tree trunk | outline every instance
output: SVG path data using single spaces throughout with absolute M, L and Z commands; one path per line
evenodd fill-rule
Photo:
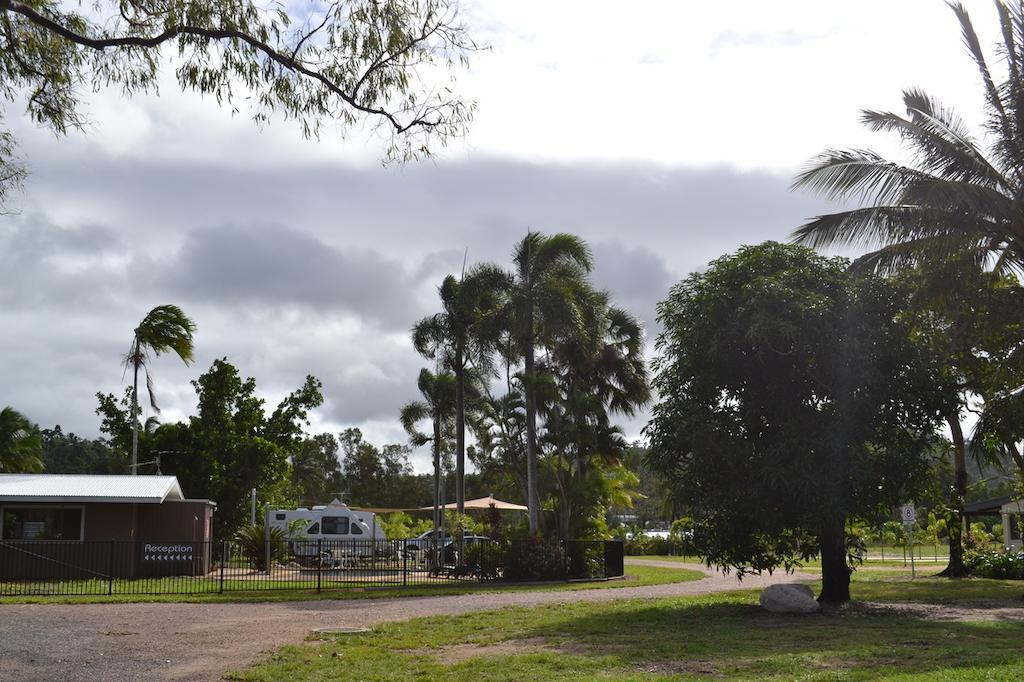
M 435 405 L 433 419 L 433 464 L 434 468 L 433 513 L 433 537 L 430 548 L 431 552 L 430 564 L 431 570 L 439 570 L 439 559 L 441 516 L 440 475 L 440 418 Z
M 131 465 L 130 473 L 137 476 L 138 470 L 138 401 L 137 397 L 138 389 L 138 377 L 139 365 L 137 360 L 133 360 L 133 384 L 131 413 L 132 427 L 132 442 Z
M 963 507 L 966 496 L 967 484 L 965 441 L 958 415 L 945 418 L 950 429 L 954 448 L 955 481 L 950 506 L 953 510 L 951 522 L 948 526 L 949 542 L 949 564 L 939 575 L 945 577 L 955 578 L 966 577 L 968 573 L 963 561 L 963 530 L 964 526 Z
M 817 601 L 824 603 L 842 603 L 850 600 L 850 578 L 852 570 L 847 563 L 845 531 L 845 519 L 839 518 L 830 522 L 819 534 L 819 543 L 822 567 L 822 589 Z
M 457 546 L 458 564 L 462 566 L 464 550 L 462 518 L 464 513 L 465 493 L 465 411 L 464 378 L 465 372 L 462 349 L 458 348 L 456 352 L 455 363 L 456 381 L 456 509 L 459 520 L 457 528 Z
M 536 445 L 536 408 L 534 378 L 534 368 L 535 364 L 532 322 L 532 309 L 527 312 L 527 334 L 524 352 L 525 378 L 526 439 L 527 479 L 527 502 L 529 518 L 529 529 L 531 533 L 537 533 L 539 529 L 539 520 L 540 506 L 538 484 L 538 471 Z

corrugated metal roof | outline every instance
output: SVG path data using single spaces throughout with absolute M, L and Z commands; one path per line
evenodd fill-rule
M 175 476 L 128 475 L 19 474 L 0 474 L 0 502 L 103 502 L 126 503 L 160 503 L 166 500 L 180 500 L 185 499 Z

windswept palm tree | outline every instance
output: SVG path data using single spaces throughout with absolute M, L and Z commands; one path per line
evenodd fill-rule
M 471 372 L 486 376 L 492 372 L 492 357 L 500 328 L 498 316 L 509 280 L 507 274 L 495 266 L 488 264 L 480 264 L 473 267 L 461 279 L 450 275 L 444 279 L 439 291 L 443 310 L 418 322 L 412 330 L 413 345 L 419 353 L 428 358 L 440 360 L 445 368 L 451 371 L 455 379 L 456 495 L 457 513 L 464 514 L 465 491 L 464 486 L 465 462 L 466 399 Z
M 514 335 L 519 344 L 524 364 L 524 390 L 526 417 L 526 452 L 529 525 L 531 532 L 538 532 L 540 519 L 540 499 L 538 482 L 536 366 L 536 351 L 538 346 L 580 323 L 579 300 L 589 288 L 588 276 L 592 266 L 592 257 L 586 242 L 573 235 L 562 233 L 547 236 L 531 231 L 516 245 L 513 255 L 513 283 L 509 293 L 509 315 Z
M 455 376 L 448 372 L 440 372 L 436 374 L 423 367 L 418 377 L 417 386 L 424 400 L 411 402 L 402 407 L 399 420 L 415 446 L 431 444 L 434 473 L 433 534 L 431 562 L 438 560 L 438 544 L 444 515 L 442 511 L 444 503 L 441 484 L 442 454 L 445 447 L 450 441 L 455 412 Z M 428 419 L 431 423 L 432 429 L 430 434 L 422 433 L 417 424 Z
M 0 412 L 0 473 L 32 473 L 42 471 L 44 467 L 41 457 L 42 443 L 38 429 L 22 414 L 10 407 L 4 407 Z
M 1007 80 L 997 83 L 990 70 L 979 39 L 963 4 L 951 3 L 969 53 L 980 70 L 985 96 L 986 131 L 992 140 L 987 148 L 978 143 L 959 116 L 919 89 L 907 90 L 903 97 L 906 114 L 867 110 L 862 113 L 862 121 L 871 131 L 896 133 L 910 152 L 910 164 L 896 163 L 868 150 L 826 150 L 797 176 L 793 187 L 811 190 L 832 199 L 859 201 L 856 208 L 815 218 L 795 231 L 795 242 L 814 247 L 847 246 L 874 249 L 854 264 L 886 272 L 956 258 L 1003 270 L 1024 270 L 1024 130 L 1024 7 L 997 0 L 996 4 L 1003 40 L 997 51 L 1007 67 Z
M 133 475 L 138 473 L 138 381 L 140 368 L 145 370 L 146 385 L 151 406 L 155 412 L 159 412 L 149 370 L 150 354 L 157 356 L 172 351 L 187 365 L 191 364 L 193 353 L 193 337 L 196 327 L 193 321 L 176 305 L 159 305 L 150 311 L 134 331 L 131 347 L 124 361 L 125 369 L 133 368 L 132 414 L 132 448 L 131 471 Z

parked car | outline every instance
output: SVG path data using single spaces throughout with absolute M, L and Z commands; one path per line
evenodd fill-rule
M 404 545 L 407 553 L 414 553 L 429 549 L 431 546 L 435 531 L 431 529 L 414 538 L 405 541 Z M 440 543 L 442 547 L 449 538 L 448 534 L 442 529 L 439 531 Z

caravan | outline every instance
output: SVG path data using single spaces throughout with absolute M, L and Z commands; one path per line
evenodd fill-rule
M 335 498 L 330 504 L 291 510 L 268 510 L 267 527 L 281 529 L 288 539 L 289 554 L 300 563 L 306 563 L 319 557 L 319 561 L 342 567 L 362 559 L 387 557 L 392 549 L 373 513 L 352 510 Z

